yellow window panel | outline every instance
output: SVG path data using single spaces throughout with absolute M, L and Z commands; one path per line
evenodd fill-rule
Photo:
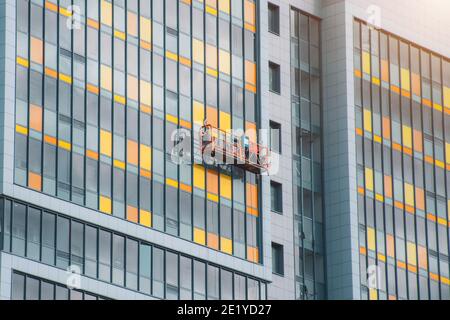
M 414 186 L 406 183 L 404 184 L 405 192 L 405 203 L 409 206 L 414 207 L 415 203 L 414 197 L 415 199 L 414 192 Z
M 364 109 L 364 128 L 366 131 L 371 133 L 372 131 L 372 115 L 370 110 Z
M 109 2 L 105 0 L 102 0 L 101 7 L 101 22 L 106 25 L 111 27 L 112 25 L 112 4 Z
M 149 211 L 141 210 L 140 211 L 140 224 L 142 225 L 150 228 L 152 225 L 152 216 L 150 212 Z
M 231 130 L 231 116 L 229 113 L 221 111 L 220 114 L 220 129 L 226 132 L 230 130 Z
M 171 52 L 167 50 L 166 53 L 166 58 L 167 58 L 176 62 L 178 62 L 178 55 L 175 53 Z
M 221 244 L 221 251 L 223 252 L 231 255 L 233 251 L 233 247 L 232 240 L 228 239 L 224 237 L 221 237 L 220 246 Z
M 144 17 L 141 17 L 140 19 L 140 23 L 141 31 L 140 29 L 141 36 L 140 34 L 141 40 L 143 40 L 146 42 L 151 43 L 152 41 L 152 31 L 151 20 L 148 19 Z
M 205 231 L 197 228 L 194 228 L 194 242 L 198 244 L 205 245 L 206 243 L 206 236 Z
M 410 71 L 407 69 L 401 68 L 401 83 L 402 89 L 407 90 L 405 91 L 410 91 Z
M 448 212 L 447 210 L 448 214 L 448 219 L 450 222 L 450 200 L 448 200 Z
M 221 197 L 223 197 L 230 200 L 232 199 L 232 180 L 230 176 L 221 174 L 220 177 L 220 191 Z
M 26 68 L 30 67 L 29 66 L 29 64 L 28 60 L 20 57 L 17 57 L 17 64 L 18 64 Z
M 446 163 L 450 164 L 450 143 L 446 143 Z
M 112 91 L 112 70 L 111 68 L 107 66 L 102 64 L 101 67 L 101 87 L 109 91 Z
M 126 164 L 123 162 L 119 160 L 114 160 L 114 167 L 118 168 L 119 169 L 125 170 L 126 168 Z
M 197 189 L 205 190 L 205 169 L 204 167 L 199 165 L 195 165 L 194 168 L 194 187 L 199 188 Z
M 230 0 L 219 0 L 219 10 L 227 14 L 230 14 Z
M 219 197 L 216 195 L 212 193 L 208 193 L 208 200 L 210 200 L 210 201 L 218 203 L 219 201 Z
M 408 148 L 411 149 L 412 149 L 412 129 L 409 127 L 404 125 L 403 128 L 403 145 Z
M 369 298 L 371 301 L 375 301 L 378 300 L 378 291 L 375 289 L 370 289 L 369 292 Z
M 120 104 L 125 105 L 126 105 L 126 98 L 122 96 L 118 95 L 114 95 L 114 101 Z
M 148 146 L 141 144 L 140 147 L 140 167 L 148 171 L 151 171 L 151 163 L 152 159 L 151 154 L 151 148 Z
M 141 80 L 140 83 L 140 93 L 141 103 L 146 105 L 151 106 L 152 94 L 152 88 L 150 83 L 144 80 Z
M 112 137 L 111 133 L 103 130 L 101 130 L 100 135 L 100 150 L 101 154 L 111 157 L 112 153 Z
M 194 114 L 193 117 L 194 123 L 201 125 L 203 125 L 204 121 L 205 112 L 204 110 L 204 106 L 202 103 L 195 101 L 193 103 L 193 110 Z
M 175 189 L 178 189 L 179 187 L 179 182 L 176 180 L 171 179 L 167 178 L 166 181 L 166 185 L 171 187 Z
M 202 41 L 195 39 L 193 39 L 193 60 L 198 63 L 203 64 L 204 64 L 204 45 Z
M 414 266 L 417 266 L 417 261 L 416 246 L 414 243 L 408 242 L 407 243 L 407 253 L 408 263 Z
M 371 73 L 371 58 L 369 53 L 364 51 L 363 50 L 362 54 L 363 72 L 370 75 Z
M 68 142 L 61 140 L 59 140 L 58 145 L 61 148 L 67 151 L 71 152 L 71 144 Z
M 372 228 L 368 227 L 367 232 L 368 249 L 372 251 L 375 251 L 376 249 L 376 241 L 375 230 Z
M 444 86 L 443 90 L 444 100 L 444 106 L 448 108 L 450 108 L 450 88 L 445 86 Z
M 374 185 L 373 170 L 369 168 L 366 168 L 365 170 L 366 188 L 368 190 L 373 191 L 374 189 Z
M 111 204 L 111 199 L 108 198 L 103 196 L 100 196 L 100 200 L 99 209 L 100 211 L 107 214 L 111 214 L 112 210 L 111 212 L 112 207 Z

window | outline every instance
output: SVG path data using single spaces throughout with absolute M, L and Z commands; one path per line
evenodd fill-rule
M 124 256 L 124 248 L 125 250 L 124 238 L 120 236 L 114 235 L 113 238 L 113 283 L 123 286 L 124 282 L 124 263 L 125 265 Z
M 272 62 L 269 62 L 269 90 L 273 92 L 279 94 L 281 93 L 280 84 L 280 67 L 279 65 Z
M 271 151 L 281 154 L 281 125 L 275 122 L 271 121 L 270 122 L 270 145 Z
M 275 243 L 272 243 L 272 272 L 277 275 L 283 276 L 284 274 L 284 251 L 283 246 Z
M 138 242 L 126 238 L 126 286 L 133 290 L 137 290 L 138 286 L 138 281 L 137 277 L 138 271 Z
M 279 6 L 278 8 L 278 6 L 271 3 L 268 4 L 269 24 L 269 32 L 275 33 L 275 34 L 279 35 L 280 29 Z
M 272 181 L 271 182 L 271 210 L 274 212 L 278 213 L 282 213 L 283 208 L 282 207 L 282 185 L 276 182 Z

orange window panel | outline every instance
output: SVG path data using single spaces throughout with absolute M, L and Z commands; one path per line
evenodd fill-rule
M 416 187 L 415 189 L 416 193 L 416 208 L 420 210 L 425 210 L 425 201 L 424 190 L 420 188 Z
M 389 118 L 387 117 L 383 117 L 383 138 L 390 140 L 391 136 L 391 123 Z
M 213 8 L 217 8 L 217 0 L 206 0 L 206 5 L 207 5 Z
M 224 50 L 219 50 L 219 68 L 220 72 L 230 75 L 231 71 L 230 53 Z
M 127 75 L 127 93 L 128 99 L 131 99 L 137 101 L 138 99 L 138 79 L 135 77 L 131 75 Z
M 206 49 L 206 56 L 207 66 L 212 69 L 217 70 L 217 48 L 211 45 L 207 44 Z
M 219 180 L 218 178 L 219 176 L 217 171 L 212 170 L 208 170 L 207 173 L 207 186 L 208 192 L 218 195 L 219 193 L 219 188 L 218 184 Z
M 414 129 L 414 150 L 421 153 L 423 152 L 423 147 L 422 132 Z
M 133 35 L 131 36 L 137 37 L 138 35 L 138 27 L 137 16 L 135 13 L 128 11 L 127 14 L 127 30 L 128 34 Z
M 211 107 L 207 107 L 207 115 L 206 115 L 208 123 L 214 127 L 218 127 L 218 112 L 216 108 Z
M 230 12 L 230 0 L 219 0 L 219 10 L 225 13 L 229 14 Z
M 37 191 L 41 191 L 42 187 L 42 180 L 41 175 L 31 172 L 29 172 L 28 179 L 28 186 L 32 189 Z
M 127 159 L 128 163 L 138 166 L 138 143 L 134 141 L 130 140 L 128 140 L 127 143 Z
M 382 81 L 387 82 L 389 82 L 389 65 L 388 61 L 385 60 L 381 60 L 381 75 Z
M 259 262 L 259 252 L 258 248 L 253 247 L 249 246 L 247 248 L 247 259 L 252 262 L 257 263 Z
M 257 143 L 257 128 L 255 123 L 247 122 L 246 123 L 246 134 L 249 138 L 252 143 Z
M 43 63 L 43 41 L 37 38 L 31 37 L 30 51 L 31 61 L 42 65 Z
M 252 84 L 252 85 L 256 85 L 256 64 L 253 62 L 245 60 L 245 76 L 246 82 Z
M 392 235 L 388 235 L 386 236 L 387 248 L 387 253 L 389 257 L 395 257 L 395 241 L 393 236 Z
M 251 184 L 247 183 L 246 188 L 247 202 L 247 206 L 249 206 L 251 208 L 257 208 L 258 206 L 258 190 L 256 185 Z
M 411 75 L 412 90 L 413 94 L 418 95 L 416 96 L 421 96 L 421 82 L 420 75 L 413 73 Z
M 138 209 L 132 206 L 127 206 L 127 220 L 136 223 L 138 223 Z
M 112 91 L 112 70 L 109 66 L 103 65 L 101 65 L 101 87 L 109 91 Z
M 38 106 L 34 105 L 30 105 L 30 128 L 36 131 L 41 132 L 42 132 L 42 108 Z
M 253 1 L 245 0 L 244 9 L 244 18 L 245 22 L 251 26 L 254 26 L 256 22 L 256 10 L 255 5 Z
M 418 261 L 419 267 L 425 270 L 429 269 L 428 268 L 427 253 L 427 249 L 421 246 L 418 246 Z
M 219 250 L 219 239 L 218 235 L 212 233 L 208 233 L 207 237 L 207 241 L 208 247 L 217 250 Z

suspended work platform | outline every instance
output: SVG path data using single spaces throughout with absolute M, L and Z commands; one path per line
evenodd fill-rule
M 233 135 L 231 132 L 227 132 L 207 124 L 200 128 L 200 143 L 201 153 L 203 157 L 203 161 L 211 165 L 215 164 L 235 166 L 247 171 L 257 174 L 261 174 L 269 171 L 270 165 L 270 152 L 268 147 L 252 142 L 250 138 L 246 135 L 240 136 Z

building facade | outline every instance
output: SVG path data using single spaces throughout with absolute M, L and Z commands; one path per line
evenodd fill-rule
M 450 6 L 442 0 L 427 5 L 420 1 L 292 0 L 5 0 L 0 3 L 1 100 L 0 298 L 5 299 L 231 299 L 240 300 L 289 299 L 450 299 L 449 265 L 450 189 L 450 54 L 448 13 Z M 207 123 L 220 133 L 239 129 L 251 143 L 271 147 L 273 166 L 267 176 L 237 165 L 209 165 L 203 162 L 199 134 Z M 175 149 L 183 141 L 185 150 Z

